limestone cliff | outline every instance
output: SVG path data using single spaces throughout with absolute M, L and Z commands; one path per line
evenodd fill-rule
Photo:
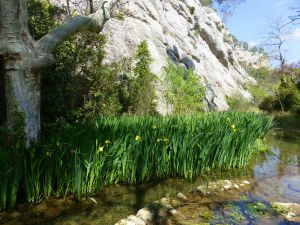
M 181 64 L 188 69 L 192 69 L 199 75 L 204 86 L 206 86 L 206 99 L 209 109 L 224 110 L 228 109 L 225 97 L 237 92 L 246 98 L 251 98 L 251 95 L 242 87 L 247 83 L 255 83 L 255 80 L 247 74 L 240 64 L 241 60 L 245 59 L 253 64 L 259 65 L 261 58 L 258 54 L 251 54 L 234 46 L 233 39 L 218 15 L 212 8 L 201 6 L 200 0 L 122 0 L 114 12 L 113 18 L 106 25 L 103 31 L 107 38 L 108 42 L 106 48 L 108 54 L 106 60 L 109 61 L 116 61 L 123 57 L 132 56 L 133 52 L 141 41 L 147 40 L 152 56 L 154 60 L 151 68 L 156 75 L 161 79 L 164 75 L 164 68 L 167 64 L 169 60 L 177 64 Z M 163 114 L 167 113 L 167 108 L 163 101 L 163 97 L 160 97 L 158 110 Z M 163 87 L 157 86 L 158 93 L 162 93 Z M 59 4 L 60 0 L 55 3 Z

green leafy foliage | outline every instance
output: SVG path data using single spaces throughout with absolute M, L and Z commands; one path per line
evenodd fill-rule
M 130 87 L 131 85 L 130 94 L 130 98 L 132 114 L 133 113 L 138 115 L 151 114 L 155 113 L 156 109 L 156 103 L 155 105 L 156 95 L 154 85 L 155 79 L 156 81 L 156 76 L 152 73 L 150 69 L 150 65 L 152 61 L 151 55 L 146 41 L 143 41 L 137 48 L 135 60 L 137 61 L 133 69 L 133 77 L 129 77 Z
M 69 122 L 71 122 L 81 119 L 94 118 L 100 115 L 119 115 L 123 113 L 130 114 L 151 114 L 155 113 L 155 91 L 154 87 L 155 75 L 151 73 L 149 66 L 152 62 L 150 53 L 146 41 L 142 42 L 138 47 L 136 55 L 133 59 L 122 59 L 120 62 L 111 64 L 104 64 L 103 59 L 105 55 L 104 47 L 106 42 L 105 36 L 86 32 L 87 33 L 77 35 L 66 41 L 55 49 L 54 56 L 57 62 L 55 65 L 45 69 L 41 73 L 42 80 L 41 83 L 41 109 L 42 121 L 45 126 L 51 125 L 61 118 Z M 53 6 L 47 1 L 30 0 L 28 4 L 29 14 L 29 25 L 30 31 L 35 39 L 39 39 L 62 22 L 61 18 L 62 10 Z
M 28 27 L 30 32 L 33 37 L 37 40 L 41 38 L 51 30 L 57 26 L 62 23 L 62 21 L 61 17 L 64 11 L 61 9 L 57 7 L 50 4 L 48 0 L 28 0 L 28 11 L 29 15 L 28 22 Z
M 253 103 L 255 106 L 259 106 L 261 102 L 265 99 L 266 96 L 267 98 L 268 93 L 264 88 L 257 84 L 258 85 L 250 85 L 249 84 L 248 89 L 251 94 L 253 98 Z
M 167 100 L 171 105 L 173 114 L 177 114 L 182 115 L 187 114 L 191 114 L 203 111 L 203 104 L 205 89 L 201 84 L 199 78 L 194 74 L 192 70 L 187 71 L 182 67 L 170 63 L 166 69 L 164 84 L 165 88 L 165 95 Z
M 253 100 L 252 101 L 247 103 L 245 100 L 240 100 L 241 101 L 240 105 L 241 105 L 245 104 L 246 110 L 252 109 L 260 107 L 261 104 L 265 104 L 264 101 L 269 94 L 272 93 L 278 84 L 278 77 L 271 68 L 263 67 L 256 69 L 244 62 L 241 62 L 241 64 L 248 73 L 250 76 L 254 77 L 257 82 L 256 84 L 251 84 L 244 87 L 244 88 L 250 92 L 253 98 Z M 240 101 L 239 100 L 240 98 L 239 96 L 235 98 L 236 102 Z
M 300 89 L 299 85 L 298 80 L 300 76 L 300 72 L 299 65 L 290 65 L 285 68 L 275 72 L 280 78 L 280 83 L 278 87 L 274 91 L 261 102 L 260 107 L 263 110 L 271 112 L 272 110 L 277 111 L 279 110 L 289 112 L 289 111 L 299 113 L 300 111 Z
M 248 100 L 244 98 L 241 94 L 237 93 L 235 93 L 231 96 L 226 98 L 226 100 L 230 108 L 230 110 L 237 111 L 249 111 L 253 108 L 253 104 Z
M 43 138 L 41 144 L 26 150 L 20 147 L 5 147 L 0 141 L 0 178 L 1 182 L 0 191 L 0 211 L 15 204 L 17 199 L 25 199 L 29 202 L 36 203 L 54 196 L 61 196 L 72 195 L 78 199 L 99 192 L 100 188 L 106 185 L 117 183 L 133 183 L 145 181 L 152 179 L 161 179 L 171 176 L 181 176 L 189 179 L 206 171 L 221 170 L 246 166 L 251 156 L 254 152 L 257 139 L 261 139 L 272 126 L 272 118 L 258 113 L 245 113 L 227 112 L 225 113 L 207 113 L 191 116 L 157 117 L 103 117 L 91 121 L 79 122 L 75 125 L 61 124 L 49 134 Z
M 213 0 L 200 0 L 201 5 L 206 6 L 212 6 L 213 2 Z

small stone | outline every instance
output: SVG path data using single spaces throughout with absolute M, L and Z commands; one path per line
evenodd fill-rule
M 154 219 L 154 214 L 150 211 L 151 210 L 147 208 L 143 208 L 141 209 L 140 209 L 136 215 L 138 217 L 147 223 L 151 223 Z
M 188 199 L 184 194 L 180 193 L 177 194 L 177 198 L 178 198 L 184 201 L 188 201 Z
M 137 217 L 137 216 L 132 215 L 127 218 L 131 223 L 132 221 L 134 225 L 146 225 L 146 222 L 143 220 Z
M 115 225 L 126 225 L 127 224 L 125 219 L 121 219 L 121 220 L 114 224 Z
M 240 189 L 240 187 L 236 184 L 232 185 L 237 189 Z
M 209 187 L 206 185 L 201 185 L 199 186 L 195 189 L 201 193 L 201 194 L 206 195 L 210 194 Z
M 125 219 L 123 219 L 116 223 L 115 225 L 146 225 L 146 222 L 136 216 L 132 215 L 129 216 Z
M 172 216 L 173 214 L 173 216 L 177 214 L 177 211 L 173 208 L 169 208 L 168 211 Z
M 160 204 L 164 205 L 162 206 L 168 207 L 170 204 L 170 202 L 168 198 L 163 198 L 159 201 L 160 203 Z
M 225 186 L 224 184 L 224 189 L 227 190 L 231 189 L 233 186 L 230 184 L 231 185 L 227 184 Z
M 232 185 L 232 183 L 228 180 L 224 180 L 224 184 L 228 185 Z
M 97 202 L 94 198 L 90 197 L 89 199 L 95 204 L 97 204 Z
M 250 182 L 246 180 L 243 180 L 243 184 L 250 185 Z
M 293 220 L 293 219 L 296 215 L 292 212 L 288 212 L 287 216 L 286 214 L 286 219 L 289 221 Z

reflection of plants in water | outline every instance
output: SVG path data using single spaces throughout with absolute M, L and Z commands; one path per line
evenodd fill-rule
M 251 212 L 255 215 L 262 215 L 266 213 L 267 211 L 267 206 L 264 204 L 260 202 L 252 202 L 254 203 L 247 204 L 247 206 L 250 211 Z

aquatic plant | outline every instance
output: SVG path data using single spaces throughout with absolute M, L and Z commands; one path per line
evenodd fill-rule
M 52 196 L 63 197 L 72 194 L 75 198 L 79 199 L 83 196 L 99 193 L 103 186 L 118 183 L 134 183 L 169 177 L 181 176 L 190 179 L 202 173 L 214 170 L 227 170 L 231 168 L 237 168 L 246 166 L 255 149 L 256 140 L 263 138 L 266 133 L 272 126 L 272 118 L 263 114 L 253 113 L 223 112 L 225 113 L 206 113 L 190 116 L 158 117 L 103 117 L 93 121 L 64 126 L 43 137 L 41 144 L 30 149 L 10 148 L 9 150 L 0 144 L 0 160 L 1 164 L 0 173 L 0 211 L 15 204 L 17 199 L 25 199 L 29 202 L 35 203 Z

